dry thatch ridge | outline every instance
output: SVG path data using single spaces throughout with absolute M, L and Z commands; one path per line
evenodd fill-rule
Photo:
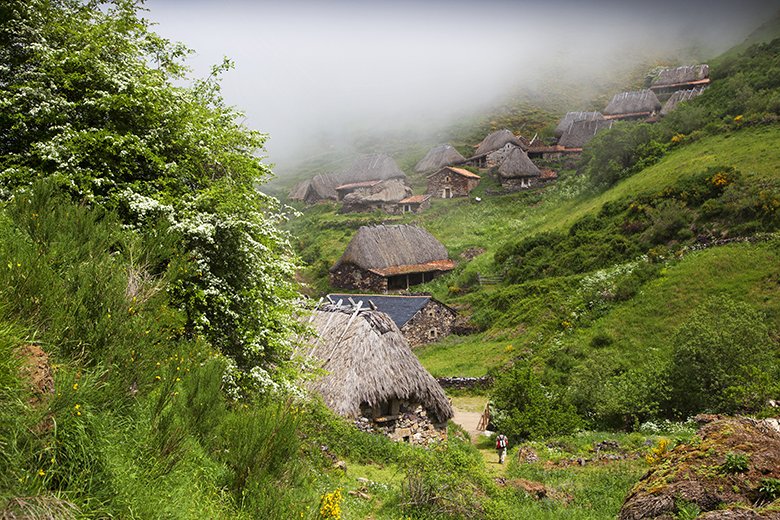
M 350 193 L 345 196 L 343 200 L 345 204 L 373 203 L 392 202 L 397 202 L 411 195 L 413 191 L 403 183 L 405 182 L 400 179 L 389 179 L 363 188 Z
M 651 88 L 658 87 L 658 88 L 699 82 L 709 78 L 709 68 L 707 64 L 702 64 L 698 65 L 692 65 L 661 69 L 651 83 Z
M 706 87 L 697 88 L 688 90 L 681 90 L 675 91 L 672 95 L 666 102 L 661 110 L 660 114 L 664 116 L 676 109 L 679 103 L 687 101 L 700 95 L 704 91 Z
M 607 128 L 611 128 L 613 122 L 609 120 L 580 120 L 572 122 L 559 141 L 558 145 L 568 148 L 581 148 L 586 144 L 600 131 Z
M 406 175 L 400 169 L 392 158 L 385 154 L 373 154 L 360 157 L 345 171 L 337 176 L 343 180 L 342 184 L 373 180 L 385 180 L 397 178 L 405 179 Z
M 440 144 L 428 151 L 424 158 L 419 161 L 415 167 L 415 171 L 419 173 L 423 172 L 436 170 L 446 166 L 463 162 L 465 159 L 455 148 L 448 144 Z
M 332 271 L 344 263 L 350 263 L 367 270 L 385 269 L 394 266 L 409 266 L 428 263 L 448 259 L 448 254 L 446 249 L 439 241 L 423 228 L 411 225 L 379 225 L 360 227 L 348 245 L 343 255 L 330 270 Z
M 478 146 L 475 152 L 475 156 L 480 156 L 499 149 L 508 143 L 514 144 L 517 146 L 522 146 L 522 142 L 510 131 L 507 128 L 493 132 L 485 137 L 481 143 Z
M 554 132 L 557 137 L 561 137 L 568 130 L 572 123 L 579 121 L 584 121 L 603 120 L 604 118 L 600 112 L 583 112 L 569 112 L 561 119 Z
M 656 112 L 662 107 L 655 93 L 647 89 L 639 91 L 623 92 L 615 95 L 603 112 L 606 115 L 642 114 Z
M 505 179 L 525 177 L 537 177 L 541 176 L 541 172 L 537 166 L 532 162 L 525 151 L 518 147 L 514 147 L 509 153 L 499 167 L 498 172 L 501 178 Z
M 322 309 L 314 311 L 312 325 L 318 336 L 312 354 L 322 361 L 327 374 L 311 384 L 311 388 L 322 395 L 327 406 L 340 415 L 348 417 L 359 417 L 361 402 L 373 406 L 395 399 L 421 404 L 439 422 L 445 422 L 454 415 L 452 408 L 439 384 L 421 365 L 398 328 L 389 316 L 378 311 L 362 310 L 351 320 L 354 310 L 350 308 L 340 309 L 333 305 L 325 305 Z

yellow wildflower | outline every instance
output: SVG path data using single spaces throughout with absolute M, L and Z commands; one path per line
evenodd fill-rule
M 79 386 L 79 384 L 78 383 L 74 383 L 72 386 L 73 390 L 78 390 Z

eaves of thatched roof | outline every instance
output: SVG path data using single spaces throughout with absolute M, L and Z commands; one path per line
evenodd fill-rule
M 423 194 L 421 195 L 414 195 L 406 198 L 399 201 L 399 204 L 420 204 L 426 201 L 431 198 L 431 194 Z
M 380 268 L 370 269 L 370 271 L 384 277 L 395 276 L 414 273 L 433 272 L 439 271 L 444 272 L 454 269 L 456 265 L 454 261 L 446 259 L 444 260 L 439 260 L 423 263 L 391 266 L 384 268 Z
M 639 91 L 623 92 L 615 95 L 602 113 L 606 116 L 620 116 L 650 114 L 657 111 L 661 108 L 660 102 L 654 92 L 646 89 Z
M 429 150 L 423 159 L 420 160 L 415 167 L 415 171 L 419 173 L 423 172 L 436 170 L 446 166 L 463 162 L 465 159 L 455 148 L 448 144 L 440 144 Z
M 556 136 L 560 137 L 568 130 L 572 123 L 579 121 L 584 121 L 603 120 L 604 118 L 600 112 L 586 112 L 581 111 L 577 112 L 569 112 L 561 119 L 554 132 Z
M 674 87 L 689 85 L 700 85 L 709 83 L 709 68 L 707 64 L 701 64 L 661 69 L 653 80 L 650 87 L 652 89 L 664 89 Z
M 448 166 L 448 167 L 443 168 L 438 171 L 428 175 L 427 177 L 430 178 L 438 175 L 443 172 L 447 172 L 467 178 L 476 179 L 481 179 L 480 176 L 466 169 Z
M 347 417 L 359 417 L 362 402 L 371 407 L 395 399 L 421 404 L 428 413 L 440 422 L 445 422 L 455 414 L 444 392 L 436 381 L 421 365 L 393 320 L 384 313 L 371 310 L 361 310 L 355 315 L 353 309 L 340 310 L 333 305 L 326 305 L 320 310 L 315 310 L 311 323 L 317 334 L 312 350 L 312 356 L 320 360 L 327 375 L 311 383 L 310 387 L 321 394 L 327 406 L 340 415 Z
M 369 181 L 357 182 L 345 184 L 336 187 L 337 191 L 347 190 L 351 190 L 359 188 L 369 188 L 374 186 L 378 184 L 383 181 L 377 180 L 373 180 Z
M 499 149 L 509 143 L 515 144 L 517 146 L 522 146 L 523 144 L 520 139 L 515 136 L 512 132 L 507 129 L 503 129 L 491 133 L 483 139 L 483 140 L 478 146 L 475 152 L 474 157 L 480 156 Z
M 559 141 L 558 145 L 568 148 L 582 148 L 600 131 L 611 127 L 614 121 L 601 119 L 603 120 L 583 120 L 572 122 Z
M 434 270 L 437 262 L 444 262 L 440 265 L 451 265 L 446 248 L 428 232 L 424 229 L 413 225 L 378 225 L 360 227 L 349 243 L 344 253 L 331 269 L 331 271 L 346 263 L 353 264 L 363 269 L 370 270 L 380 273 L 392 268 L 396 269 L 417 267 L 421 269 Z M 423 272 L 411 270 L 405 272 Z
M 498 169 L 499 176 L 505 179 L 527 177 L 538 177 L 542 174 L 539 169 L 530 159 L 525 151 L 518 147 L 514 147 L 509 153 L 501 164 Z
M 687 101 L 700 95 L 704 91 L 706 87 L 703 87 L 686 90 L 681 90 L 675 91 L 672 95 L 666 102 L 661 110 L 660 114 L 664 116 L 676 109 L 679 103 Z

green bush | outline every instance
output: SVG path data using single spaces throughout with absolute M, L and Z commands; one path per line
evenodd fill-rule
M 721 470 L 725 473 L 729 474 L 734 473 L 741 473 L 747 471 L 749 466 L 749 459 L 748 454 L 728 452 L 725 457 L 724 463 L 721 466 Z

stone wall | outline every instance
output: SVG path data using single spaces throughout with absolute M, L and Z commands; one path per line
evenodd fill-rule
M 438 198 L 443 198 L 443 192 L 445 188 L 450 188 L 451 197 L 466 197 L 475 186 L 479 183 L 479 179 L 472 179 L 456 174 L 445 169 L 432 175 L 428 179 L 428 185 L 426 193 Z M 445 180 L 449 177 L 449 181 Z
M 501 179 L 501 184 L 504 189 L 508 191 L 517 191 L 534 188 L 542 184 L 538 177 L 524 177 L 518 178 Z
M 355 420 L 355 426 L 362 431 L 366 432 L 383 434 L 393 440 L 421 446 L 428 446 L 447 440 L 447 424 L 435 423 L 428 417 L 427 413 L 421 406 L 417 406 L 413 411 L 403 412 L 395 419 L 377 422 L 367 417 L 360 417 Z
M 444 305 L 434 300 L 429 300 L 429 302 L 412 317 L 400 330 L 409 343 L 412 348 L 432 342 L 450 334 L 454 322 L 456 318 L 456 313 Z
M 488 376 L 482 377 L 451 377 L 437 378 L 437 381 L 442 388 L 461 389 L 489 388 L 493 382 L 492 378 Z
M 352 264 L 342 264 L 336 270 L 329 272 L 330 284 L 334 287 L 359 290 L 368 292 L 383 293 L 387 293 L 387 279 L 369 271 L 360 268 Z

